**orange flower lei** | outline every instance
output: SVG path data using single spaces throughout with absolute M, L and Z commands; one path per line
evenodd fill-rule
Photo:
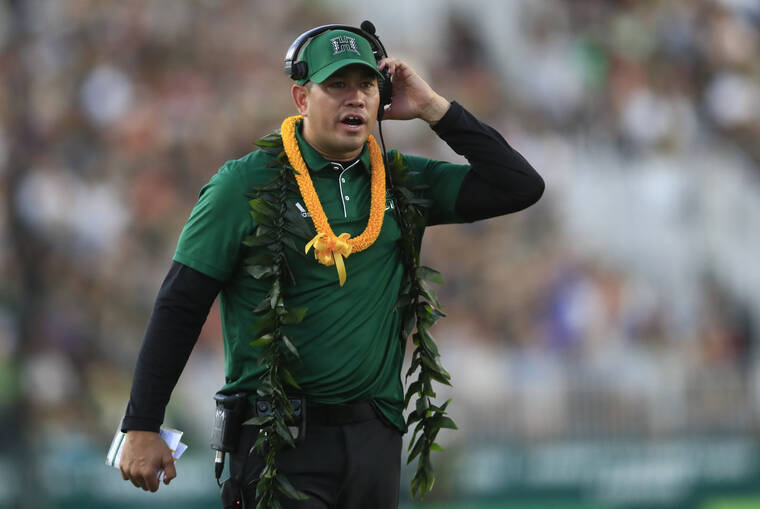
M 371 199 L 369 220 L 365 229 L 358 237 L 350 238 L 350 234 L 344 233 L 337 236 L 333 233 L 313 185 L 309 172 L 298 145 L 296 135 L 296 125 L 304 117 L 297 115 L 286 118 L 281 125 L 281 134 L 284 148 L 290 163 L 296 171 L 295 178 L 307 209 L 318 233 L 305 247 L 306 254 L 313 245 L 315 258 L 318 262 L 326 266 L 336 265 L 339 277 L 339 283 L 342 287 L 346 278 L 343 257 L 347 257 L 353 252 L 358 252 L 366 249 L 374 243 L 378 236 L 382 227 L 385 210 L 385 169 L 380 149 L 372 134 L 368 138 L 371 166 Z

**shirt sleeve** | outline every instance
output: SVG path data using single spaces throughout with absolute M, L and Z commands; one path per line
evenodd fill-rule
M 213 302 L 222 286 L 221 282 L 174 261 L 159 291 L 138 357 L 129 401 L 121 427 L 122 431 L 135 430 L 158 431 L 163 420 L 166 405 L 195 344 Z
M 459 183 L 455 208 L 457 215 L 465 221 L 471 221 L 493 217 L 521 210 L 535 203 L 544 192 L 544 181 L 520 153 L 511 147 L 495 129 L 481 122 L 458 103 L 452 102 L 451 107 L 444 116 L 432 129 L 458 154 L 465 156 L 469 164 L 469 170 Z
M 254 224 L 245 194 L 249 189 L 241 175 L 242 165 L 236 162 L 228 162 L 219 171 L 202 189 L 198 200 L 180 236 L 173 260 L 178 262 L 217 280 L 224 281 L 230 277 L 239 262 L 243 239 L 252 231 Z
M 413 175 L 412 186 L 422 184 L 425 189 L 417 195 L 432 201 L 426 215 L 426 225 L 468 222 L 492 217 L 524 209 L 537 201 L 543 193 L 544 183 L 540 176 L 520 154 L 510 146 L 496 130 L 478 120 L 458 103 L 452 102 L 448 111 L 432 129 L 457 153 L 464 156 L 470 164 L 458 164 L 406 155 L 407 170 Z
M 430 200 L 430 205 L 426 212 L 426 225 L 431 226 L 439 224 L 461 223 L 467 221 L 456 211 L 456 203 L 461 185 L 470 169 L 469 165 L 456 164 L 448 162 L 429 159 L 423 157 L 408 155 L 403 155 L 407 166 L 407 171 L 419 173 L 412 178 L 412 187 L 422 184 L 425 188 L 418 196 Z

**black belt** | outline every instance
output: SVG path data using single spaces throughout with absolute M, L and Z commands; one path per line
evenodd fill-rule
M 319 405 L 310 403 L 306 404 L 305 420 L 307 426 L 339 426 L 379 418 L 377 413 L 369 402 L 364 401 L 349 404 Z M 271 414 L 271 406 L 265 401 L 257 400 L 255 405 L 249 405 L 246 414 L 246 420 L 254 417 Z M 294 408 L 294 414 L 300 414 L 302 399 L 291 399 L 291 404 Z
M 377 414 L 372 406 L 369 402 L 359 402 L 357 403 L 338 405 L 307 405 L 307 410 L 306 415 L 307 425 L 330 426 L 336 426 L 365 421 L 377 418 Z

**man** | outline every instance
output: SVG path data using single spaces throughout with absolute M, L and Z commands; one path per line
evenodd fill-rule
M 424 197 L 432 201 L 425 219 L 427 225 L 472 221 L 522 210 L 537 201 L 545 188 L 542 180 L 526 161 L 493 129 L 479 122 L 461 106 L 438 95 L 406 62 L 386 57 L 376 63 L 369 41 L 353 31 L 330 30 L 313 37 L 298 59 L 308 65 L 307 75 L 292 86 L 292 99 L 303 120 L 294 120 L 293 147 L 296 143 L 300 152 L 286 154 L 296 171 L 300 194 L 290 192 L 284 202 L 311 230 L 319 257 L 303 256 L 304 239 L 292 237 L 297 249 L 284 252 L 296 281 L 282 290 L 286 304 L 309 308 L 302 322 L 287 329 L 301 357 L 292 373 L 307 401 L 305 441 L 282 453 L 276 465 L 296 487 L 310 497 L 305 501 L 282 500 L 283 506 L 305 508 L 397 507 L 399 492 L 401 435 L 405 430 L 400 373 L 404 350 L 398 339 L 401 326 L 397 305 L 403 270 L 397 205 L 377 185 L 384 170 L 370 151 L 368 140 L 378 117 L 380 70 L 392 77 L 392 98 L 383 118 L 401 120 L 422 119 L 457 152 L 464 155 L 470 164 L 462 165 L 403 155 L 405 167 L 427 186 Z M 160 469 L 167 485 L 176 475 L 170 452 L 157 433 L 168 398 L 185 364 L 215 296 L 220 294 L 225 352 L 226 382 L 222 393 L 247 392 L 254 407 L 262 371 L 259 349 L 251 346 L 252 311 L 267 293 L 267 286 L 247 273 L 243 260 L 267 248 L 242 244 L 258 225 L 250 214 L 248 193 L 272 180 L 278 169 L 277 157 L 261 149 L 224 165 L 203 190 L 179 240 L 172 267 L 159 292 L 136 367 L 131 397 L 121 428 L 127 433 L 120 466 L 124 479 L 145 490 L 157 491 Z M 230 469 L 244 503 L 253 506 L 257 477 L 264 463 L 260 455 L 248 452 L 258 432 L 255 426 L 244 426 L 237 452 L 230 459 Z M 374 219 L 377 192 L 383 192 L 380 227 Z M 359 240 L 342 256 L 333 246 Z M 288 142 L 284 122 L 283 145 Z

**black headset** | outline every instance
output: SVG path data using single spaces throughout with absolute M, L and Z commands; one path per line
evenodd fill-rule
M 370 21 L 363 21 L 360 28 L 337 24 L 332 24 L 320 26 L 303 33 L 293 42 L 287 51 L 285 58 L 285 73 L 294 80 L 302 80 L 308 76 L 308 64 L 304 61 L 296 62 L 301 49 L 309 40 L 326 31 L 339 29 L 352 32 L 363 37 L 370 43 L 376 62 L 387 57 L 387 52 L 375 33 L 375 26 Z M 377 117 L 381 121 L 387 104 L 391 104 L 392 90 L 390 75 L 383 70 L 383 80 L 378 82 L 380 101 Z

